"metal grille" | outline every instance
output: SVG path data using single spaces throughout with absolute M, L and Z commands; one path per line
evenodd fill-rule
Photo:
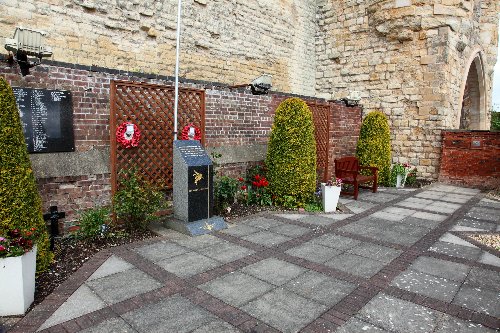
M 326 181 L 328 177 L 329 157 L 328 151 L 329 149 L 329 136 L 330 114 L 330 104 L 323 104 L 311 102 L 306 102 L 312 112 L 315 129 L 315 135 L 317 155 L 317 169 L 318 177 L 324 181 Z
M 110 119 L 111 141 L 111 166 L 112 190 L 114 194 L 117 187 L 117 176 L 120 170 L 135 168 L 152 184 L 162 189 L 172 189 L 172 163 L 174 120 L 174 87 L 119 81 L 112 81 L 111 86 L 111 115 Z M 204 142 L 204 123 L 205 101 L 204 91 L 192 89 L 179 89 L 178 131 L 181 132 L 183 127 L 191 122 L 202 130 L 202 142 Z M 116 128 L 125 121 L 130 121 L 138 126 L 141 132 L 140 142 L 138 147 L 126 149 L 116 143 Z

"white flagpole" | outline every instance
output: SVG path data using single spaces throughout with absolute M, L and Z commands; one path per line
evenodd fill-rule
M 177 122 L 178 114 L 178 110 L 179 80 L 179 68 L 180 46 L 181 22 L 181 4 L 182 0 L 178 0 L 178 4 L 177 27 L 177 31 L 176 50 L 176 54 L 175 77 L 175 90 L 174 113 L 174 140 L 177 140 L 178 126 Z

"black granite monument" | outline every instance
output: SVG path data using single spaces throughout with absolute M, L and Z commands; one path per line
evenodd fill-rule
M 175 219 L 167 221 L 167 226 L 175 230 L 194 236 L 204 234 L 216 230 L 227 228 L 225 221 L 220 217 L 213 216 L 213 181 L 212 162 L 208 155 L 198 140 L 179 140 L 174 142 L 173 167 L 173 195 L 174 215 Z

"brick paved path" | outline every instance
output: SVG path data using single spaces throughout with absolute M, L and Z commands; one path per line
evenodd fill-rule
M 358 201 L 341 199 L 355 214 L 259 214 L 246 218 L 227 230 L 211 235 L 191 238 L 169 231 L 160 239 L 128 245 L 99 253 L 22 320 L 11 332 L 197 332 L 455 332 L 493 332 L 500 327 L 500 260 L 498 251 L 489 252 L 466 237 L 469 231 L 500 231 L 500 203 L 486 199 L 476 190 L 438 184 L 418 191 L 385 189 L 376 194 L 362 192 Z

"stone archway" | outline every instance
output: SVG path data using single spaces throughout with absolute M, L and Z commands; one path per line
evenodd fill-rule
M 462 93 L 459 129 L 476 130 L 480 130 L 487 129 L 486 101 L 485 98 L 485 82 L 483 66 L 480 54 L 478 51 L 469 63 L 468 69 L 464 77 Z

